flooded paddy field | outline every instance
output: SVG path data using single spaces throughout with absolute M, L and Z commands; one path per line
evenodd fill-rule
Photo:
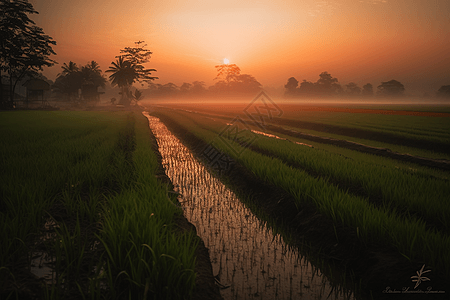
M 423 266 L 428 267 L 431 282 L 422 282 L 419 290 L 430 289 L 442 294 L 433 296 L 440 300 L 445 292 L 445 280 L 448 276 L 448 219 L 445 215 L 449 208 L 446 200 L 448 193 L 448 171 L 418 165 L 412 162 L 404 162 L 390 158 L 377 156 L 274 132 L 264 128 L 246 127 L 244 116 L 226 119 L 225 115 L 220 112 L 208 114 L 198 114 L 192 109 L 155 108 L 154 115 L 158 117 L 199 155 L 203 152 L 195 144 L 213 145 L 231 157 L 244 175 L 233 173 L 241 180 L 247 176 L 258 178 L 259 184 L 280 188 L 281 193 L 292 198 L 290 209 L 276 210 L 278 198 L 274 197 L 274 218 L 286 219 L 292 229 L 304 225 L 297 235 L 319 243 L 319 257 L 330 259 L 343 268 L 347 274 L 354 274 L 363 291 L 363 297 L 382 299 L 389 297 L 387 287 L 414 289 L 413 279 Z M 315 211 L 303 210 L 309 205 L 314 205 Z M 405 300 L 412 295 L 397 295 Z M 258 199 L 256 207 L 262 203 Z
M 298 249 L 292 248 L 284 242 L 280 235 L 275 233 L 261 221 L 239 200 L 238 196 L 229 189 L 218 179 L 207 170 L 182 143 L 167 128 L 158 118 L 147 115 L 152 130 L 158 142 L 163 165 L 177 192 L 182 195 L 179 199 L 188 220 L 196 226 L 198 235 L 202 238 L 209 250 L 214 273 L 221 288 L 221 294 L 226 299 L 354 299 L 351 292 L 347 291 L 339 293 L 321 272 L 299 253 Z

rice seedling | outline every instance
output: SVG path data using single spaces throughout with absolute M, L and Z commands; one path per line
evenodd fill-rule
M 246 149 L 244 152 L 240 144 L 232 140 L 217 139 L 218 129 L 209 123 L 208 130 L 198 124 L 203 122 L 198 119 L 194 120 L 179 114 L 177 118 L 172 120 L 188 130 L 207 143 L 212 141 L 213 145 L 231 156 L 257 176 L 267 182 L 283 188 L 297 199 L 299 205 L 304 202 L 314 203 L 321 212 L 332 217 L 335 221 L 354 228 L 358 228 L 358 234 L 360 238 L 368 243 L 384 244 L 396 247 L 398 251 L 415 260 L 423 260 L 447 276 L 450 272 L 450 261 L 444 253 L 450 245 L 450 237 L 446 234 L 428 228 L 422 220 L 409 217 L 391 209 L 393 205 L 398 207 L 407 204 L 406 209 L 410 210 L 415 204 L 419 210 L 426 210 L 425 206 L 430 205 L 422 198 L 416 198 L 416 204 L 406 203 L 410 199 L 401 200 L 400 193 L 393 189 L 393 195 L 386 195 L 386 199 L 394 198 L 394 204 L 390 204 L 383 207 L 377 207 L 368 202 L 366 198 L 351 195 L 320 177 L 314 178 L 304 171 L 287 165 L 283 161 L 279 144 L 274 149 L 274 154 L 270 157 Z M 438 210 L 448 209 L 442 195 L 435 203 L 440 209 L 431 209 L 427 212 L 440 219 L 446 227 L 444 214 Z M 323 172 L 329 172 L 333 167 L 332 162 L 319 168 L 320 162 L 313 156 L 308 156 L 312 167 Z M 389 179 L 381 178 L 373 184 L 379 187 L 383 185 L 389 186 L 391 180 L 402 172 L 395 172 L 389 176 L 389 172 L 385 174 Z M 404 175 L 412 181 L 400 184 L 396 188 L 400 191 L 404 191 L 409 184 L 419 184 L 419 181 L 414 181 L 414 176 Z M 283 143 L 285 142 L 265 139 L 259 144 L 269 148 L 269 144 Z M 439 193 L 446 192 L 445 183 L 438 182 L 440 187 L 433 186 Z M 314 155 L 314 149 L 305 148 L 309 155 Z M 349 172 L 350 168 L 346 168 L 343 174 Z M 368 166 L 362 166 L 360 173 Z M 429 190 L 432 195 L 436 195 L 433 191 Z M 230 151 L 231 146 L 236 151 Z M 296 152 L 301 150 L 297 147 Z
M 315 287 L 304 292 L 304 296 L 315 297 L 325 294 L 331 293 L 330 284 L 323 275 L 314 277 L 315 267 L 311 265 L 303 258 L 299 258 L 299 253 L 286 245 L 278 234 L 258 220 L 248 208 L 244 206 L 234 193 L 221 183 L 219 179 L 209 173 L 205 167 L 194 158 L 193 154 L 156 119 L 150 117 L 150 125 L 157 138 L 167 174 L 176 186 L 176 190 L 184 197 L 180 200 L 186 216 L 197 228 L 199 234 L 209 249 L 213 266 L 213 270 L 224 297 L 231 299 L 238 297 L 244 299 L 274 298 L 277 292 L 282 299 L 286 299 L 290 295 L 292 300 L 299 296 L 300 289 L 291 282 L 298 283 L 298 276 L 303 276 Z M 336 299 L 340 299 L 343 293 L 336 293 Z M 303 267 L 298 269 L 301 259 Z M 350 295 L 346 298 L 351 299 Z
M 0 294 L 15 298 L 21 287 L 13 288 L 18 279 L 15 275 L 25 259 L 29 265 L 36 253 L 46 253 L 50 257 L 48 262 L 53 278 L 42 291 L 45 299 L 60 299 L 66 295 L 76 295 L 80 298 L 102 299 L 122 295 L 132 295 L 142 299 L 181 299 L 193 291 L 195 276 L 194 268 L 195 262 L 194 252 L 198 241 L 193 232 L 181 233 L 174 224 L 175 217 L 183 212 L 170 201 L 165 185 L 161 184 L 155 176 L 157 161 L 151 147 L 148 124 L 144 117 L 124 112 L 1 112 L 0 131 L 2 142 L 0 149 L 1 165 L 0 187 L 2 199 L 0 203 L 0 229 L 2 233 L 0 245 Z M 53 233 L 44 233 L 44 223 L 51 219 L 54 225 L 48 226 Z

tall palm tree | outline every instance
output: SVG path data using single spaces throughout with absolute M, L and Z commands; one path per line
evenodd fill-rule
M 86 66 L 82 67 L 92 71 L 96 73 L 101 73 L 101 70 L 99 65 L 96 61 L 93 61 L 89 62 Z
M 77 64 L 71 61 L 70 61 L 68 65 L 65 62 L 61 68 L 64 70 L 56 76 L 61 76 L 68 75 L 79 71 Z
M 118 61 L 110 63 L 112 64 L 106 72 L 113 73 L 109 77 L 112 85 L 121 88 L 121 99 L 119 103 L 126 105 L 129 105 L 131 101 L 129 98 L 129 89 L 134 82 L 140 77 L 135 65 L 129 60 L 124 60 L 123 56 L 119 56 Z
M 102 72 L 97 62 L 93 61 L 91 61 L 86 65 L 81 68 L 81 75 L 83 79 L 83 84 L 89 84 L 93 85 L 97 87 L 105 87 L 106 80 L 101 73 Z
M 76 63 L 70 61 L 69 64 L 64 63 L 62 67 L 62 72 L 57 75 L 54 86 L 69 97 L 69 100 L 78 99 L 78 91 L 81 86 L 82 82 L 82 78 L 80 74 L 80 70 Z

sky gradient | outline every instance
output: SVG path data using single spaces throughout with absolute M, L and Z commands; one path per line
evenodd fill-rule
M 54 58 L 60 64 L 45 70 L 44 74 L 53 80 L 61 70 L 61 65 L 70 61 L 83 65 L 92 60 L 97 61 L 104 72 L 121 50 L 139 40 L 144 40 L 153 54 L 147 67 L 158 69 L 153 75 L 161 78 L 154 82 L 163 84 L 172 82 L 180 86 L 183 82 L 204 81 L 208 86 L 213 84 L 216 74 L 214 66 L 221 63 L 225 57 L 240 67 L 242 73 L 252 75 L 265 86 L 283 86 L 291 76 L 300 81 L 304 79 L 315 82 L 321 72 L 327 71 L 343 85 L 353 81 L 361 86 L 369 82 L 376 87 L 383 81 L 395 79 L 403 83 L 407 91 L 414 94 L 433 93 L 443 85 L 450 85 L 450 0 L 339 0 L 319 1 L 311 0 L 257 1 L 229 0 L 225 1 L 203 0 L 157 0 L 153 1 L 139 0 L 130 1 L 108 0 L 29 0 L 40 14 L 30 16 L 49 35 L 58 43 L 54 48 L 57 54 Z

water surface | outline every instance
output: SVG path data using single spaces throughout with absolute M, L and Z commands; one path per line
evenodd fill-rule
M 157 140 L 165 172 L 175 186 L 174 190 L 182 195 L 179 200 L 183 208 L 185 217 L 196 226 L 198 234 L 202 239 L 209 250 L 214 273 L 220 283 L 222 296 L 226 299 L 352 299 L 352 297 L 338 294 L 327 279 L 318 269 L 314 267 L 295 249 L 286 245 L 280 235 L 275 233 L 262 222 L 240 201 L 236 195 L 206 169 L 180 141 L 167 128 L 159 119 L 144 113 L 149 120 L 150 127 Z

